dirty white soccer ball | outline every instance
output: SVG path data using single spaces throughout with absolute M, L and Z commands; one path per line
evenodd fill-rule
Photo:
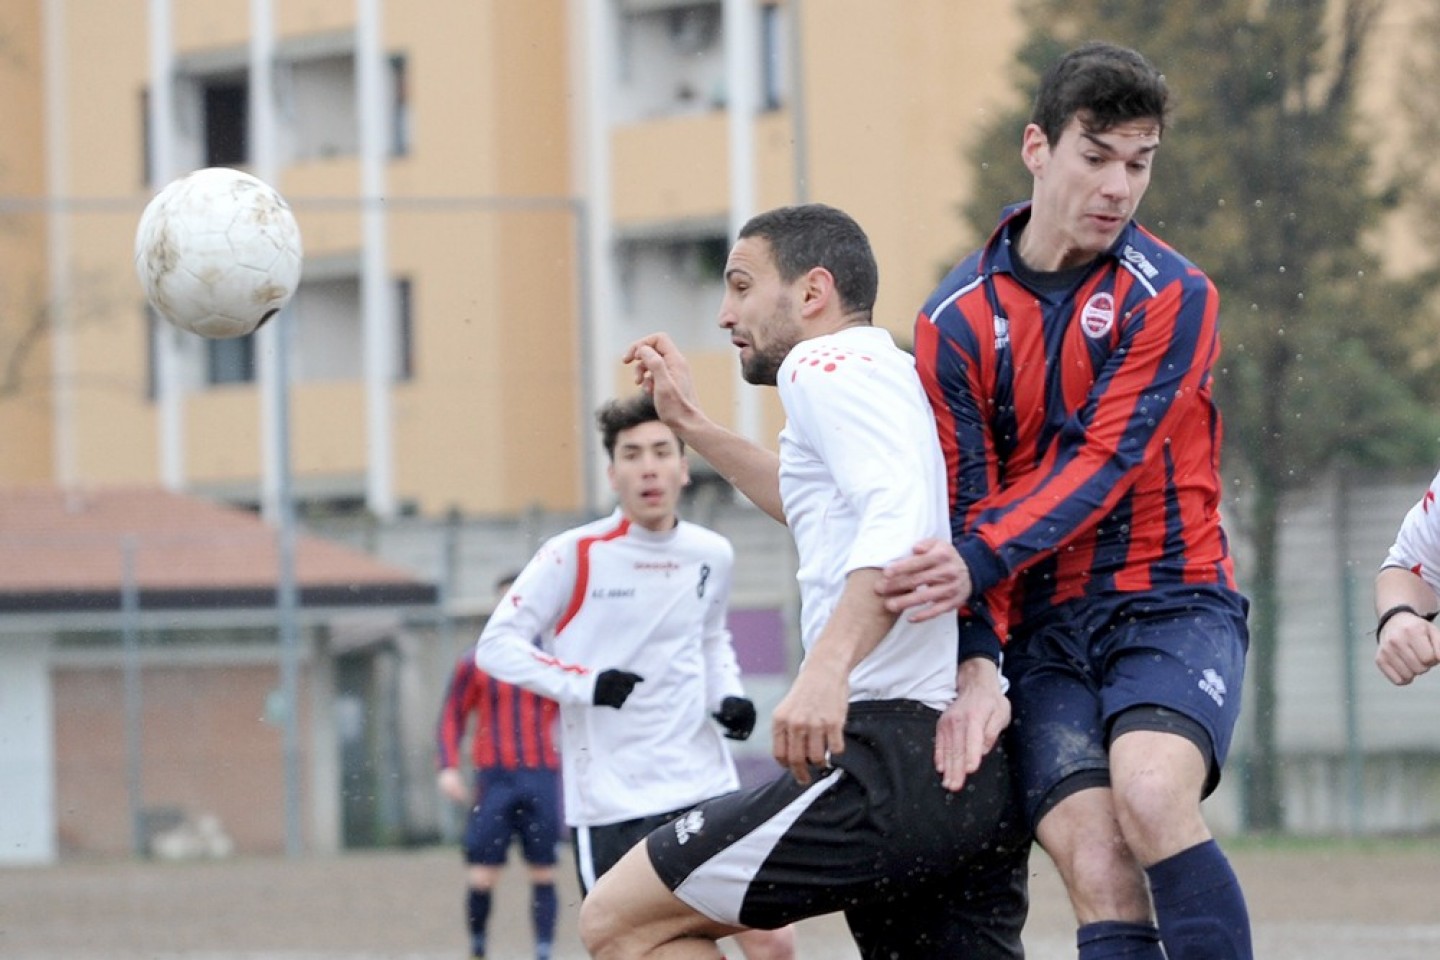
M 135 240 L 135 265 L 147 299 L 160 314 L 177 327 L 206 337 L 222 339 L 248 335 L 280 311 L 293 295 L 299 283 L 303 253 L 299 230 L 288 204 L 275 189 L 254 176 L 235 169 L 214 167 L 197 170 L 170 183 L 150 201 L 140 219 Z

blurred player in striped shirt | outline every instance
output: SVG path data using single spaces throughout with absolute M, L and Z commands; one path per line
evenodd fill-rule
M 558 709 L 555 702 L 490 676 L 478 668 L 469 649 L 456 664 L 441 711 L 437 735 L 438 785 L 447 798 L 470 808 L 464 839 L 467 879 L 466 919 L 473 958 L 485 958 L 492 891 L 506 862 L 512 837 L 518 839 L 530 871 L 532 912 L 537 960 L 550 960 L 558 909 L 553 874 L 559 830 L 559 756 L 552 739 Z M 461 746 L 472 720 L 473 791 L 460 769 Z M 516 576 L 511 573 L 495 583 L 502 602 Z

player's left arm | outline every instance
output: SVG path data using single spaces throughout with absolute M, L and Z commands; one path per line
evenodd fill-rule
M 884 600 L 875 592 L 880 573 L 878 567 L 852 570 L 832 615 L 805 656 L 790 689 L 772 715 L 772 752 L 779 763 L 788 768 L 799 784 L 811 782 L 811 769 L 826 767 L 830 755 L 844 752 L 843 730 L 849 704 L 849 674 L 886 636 L 898 617 L 884 608 Z
M 1012 713 L 998 662 L 982 656 L 973 656 L 961 662 L 957 671 L 957 697 L 946 709 L 938 722 L 935 749 L 935 764 L 945 788 L 954 792 L 962 789 L 967 777 L 978 769 L 983 759 L 994 747 L 1004 729 L 1009 725 Z
M 1434 622 L 1440 601 L 1436 585 L 1440 578 L 1440 507 L 1436 504 L 1440 478 L 1438 474 L 1421 500 L 1408 511 L 1376 579 L 1374 601 L 1377 620 L 1375 661 L 1378 668 L 1393 684 L 1405 686 L 1440 662 L 1440 630 Z
M 1218 352 L 1218 296 L 1207 276 L 1192 268 L 1137 304 L 1128 303 L 1116 321 L 1121 330 L 1085 401 L 1059 436 L 1047 464 L 1020 483 L 987 497 L 980 505 L 969 535 L 956 544 L 976 590 L 981 592 L 1052 553 L 1098 523 L 1131 488 L 1140 470 L 1153 458 L 1162 456 L 1171 438 L 1203 401 Z
M 452 673 L 441 709 L 436 732 L 437 766 L 437 786 L 441 792 L 455 803 L 464 804 L 471 802 L 471 790 L 461 769 L 461 752 L 472 707 L 470 695 L 476 678 L 477 670 L 471 658 L 463 656 L 457 663 Z

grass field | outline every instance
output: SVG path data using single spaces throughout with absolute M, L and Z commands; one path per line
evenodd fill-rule
M 415 851 L 360 853 L 328 858 L 256 859 L 170 864 L 125 861 L 0 870 L 0 958 L 26 960 L 458 960 L 466 955 L 461 923 L 463 873 L 455 851 L 432 848 Z M 1440 840 L 1427 838 L 1401 841 L 1232 841 L 1225 843 L 1249 896 L 1258 956 L 1272 960 L 1430 960 L 1440 956 Z M 1026 935 L 1028 955 L 1035 960 L 1074 957 L 1072 922 L 1063 892 L 1042 852 L 1032 858 L 1032 912 Z M 522 960 L 529 956 L 528 905 L 522 870 L 510 870 L 497 896 L 492 929 L 492 960 Z M 837 917 L 807 921 L 799 928 L 799 954 L 806 960 L 850 960 L 857 955 Z M 567 858 L 561 872 L 562 918 L 556 960 L 579 960 L 585 956 L 575 935 L 576 885 Z

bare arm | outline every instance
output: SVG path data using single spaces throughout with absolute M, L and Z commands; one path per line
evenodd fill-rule
M 473 802 L 472 792 L 463 774 L 457 769 L 453 767 L 447 767 L 440 770 L 437 776 L 437 783 L 441 792 L 452 801 L 458 804 L 467 805 Z
M 666 334 L 652 334 L 633 343 L 622 358 L 625 363 L 635 365 L 636 383 L 652 395 L 661 418 L 687 444 L 708 461 L 729 482 L 766 513 L 781 523 L 786 523 L 779 491 L 779 460 L 775 454 L 714 422 L 700 406 L 686 359 Z
M 1401 567 L 1386 567 L 1377 576 L 1375 591 L 1375 608 L 1377 617 L 1384 616 L 1396 606 L 1410 606 L 1417 613 L 1401 612 L 1389 616 L 1377 636 L 1376 664 L 1383 674 L 1396 685 L 1407 685 L 1440 662 L 1440 629 L 1423 615 L 1433 615 L 1440 605 L 1434 592 L 1425 581 L 1410 571 Z
M 958 695 L 938 720 L 934 762 L 946 789 L 956 792 L 963 787 L 966 777 L 977 770 L 1011 720 L 1011 704 L 1002 689 L 997 663 L 985 657 L 972 657 L 960 663 L 957 673 Z
M 959 610 L 969 601 L 972 591 L 969 570 L 951 542 L 938 539 L 925 539 L 915 545 L 910 556 L 900 558 L 887 565 L 877 583 L 877 591 L 884 597 L 887 609 L 895 613 L 910 611 L 908 619 L 916 623 Z
M 772 747 L 775 758 L 803 784 L 811 782 L 810 767 L 825 767 L 827 755 L 844 751 L 843 729 L 849 706 L 849 675 L 853 668 L 881 642 L 896 621 L 896 615 L 887 611 L 875 588 L 881 571 L 867 567 L 850 573 L 836 608 L 805 657 L 790 690 L 775 709 L 772 719 Z

